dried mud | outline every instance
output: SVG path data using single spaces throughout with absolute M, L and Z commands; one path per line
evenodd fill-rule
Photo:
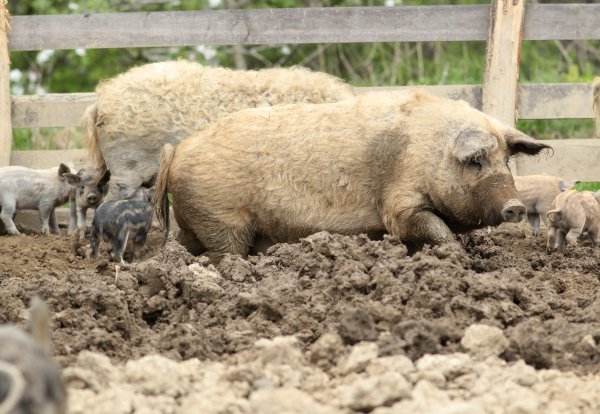
M 376 242 L 364 236 L 352 237 L 318 233 L 295 244 L 274 245 L 265 255 L 243 258 L 227 256 L 216 269 L 204 258 L 191 256 L 172 239 L 163 247 L 155 230 L 137 263 L 119 268 L 105 258 L 94 261 L 84 258 L 84 247 L 67 235 L 0 237 L 0 323 L 23 325 L 27 306 L 34 293 L 46 299 L 53 313 L 55 352 L 70 387 L 72 412 L 122 412 L 99 401 L 116 401 L 108 394 L 128 389 L 133 397 L 123 400 L 123 412 L 201 412 L 229 413 L 284 412 L 273 400 L 297 401 L 291 412 L 419 412 L 421 405 L 435 413 L 430 397 L 442 405 L 457 404 L 457 412 L 509 412 L 511 390 L 483 386 L 504 375 L 534 402 L 517 412 L 534 412 L 559 405 L 579 394 L 560 400 L 560 390 L 576 386 L 585 404 L 576 403 L 576 412 L 588 412 L 600 402 L 584 393 L 600 391 L 600 296 L 600 251 L 586 241 L 561 253 L 546 254 L 544 237 L 532 237 L 522 226 L 506 225 L 487 234 L 481 230 L 462 237 L 464 250 L 451 246 L 428 248 L 409 256 L 404 245 L 390 236 Z M 481 325 L 493 327 L 494 339 L 471 347 L 466 330 Z M 177 377 L 162 385 L 150 385 L 149 378 L 160 383 L 161 369 Z M 210 398 L 200 384 L 215 388 Z

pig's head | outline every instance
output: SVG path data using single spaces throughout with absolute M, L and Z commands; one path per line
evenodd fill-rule
M 65 174 L 65 176 L 74 190 L 76 203 L 79 208 L 96 208 L 102 201 L 108 190 L 108 185 L 110 178 L 110 171 L 99 170 L 91 168 L 80 169 L 77 174 Z
M 509 166 L 510 156 L 537 154 L 550 146 L 533 139 L 515 129 L 503 125 L 494 119 L 487 122 L 464 122 L 446 131 L 446 147 L 441 161 L 434 171 L 435 178 L 429 192 L 434 207 L 453 231 L 460 232 L 488 226 L 498 225 L 502 222 L 517 222 L 522 220 L 526 213 L 526 208 L 520 201 Z

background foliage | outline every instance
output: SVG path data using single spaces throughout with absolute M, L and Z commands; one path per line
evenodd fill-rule
M 112 77 L 134 65 L 182 57 L 209 65 L 254 69 L 272 66 L 302 65 L 339 76 L 356 86 L 420 85 L 445 84 L 482 84 L 485 58 L 485 42 L 413 42 L 407 43 L 322 44 L 261 46 L 231 46 L 213 47 L 200 45 L 192 47 L 69 50 L 25 52 L 12 52 L 11 88 L 14 95 L 43 93 L 92 92 L 99 80 Z M 445 1 L 409 0 L 84 0 L 78 1 L 56 0 L 8 0 L 9 9 L 13 15 L 185 10 L 236 8 L 270 8 L 293 7 L 436 5 L 446 4 L 489 4 L 488 0 L 449 0 Z M 600 41 L 525 41 L 522 45 L 520 79 L 522 83 L 560 82 L 589 82 L 600 73 Z M 14 149 L 79 148 L 83 146 L 82 131 L 77 128 L 46 129 L 14 129 Z M 519 129 L 538 138 L 545 139 L 590 137 L 594 135 L 592 120 L 519 121 Z M 568 3 L 564 0 L 553 3 Z

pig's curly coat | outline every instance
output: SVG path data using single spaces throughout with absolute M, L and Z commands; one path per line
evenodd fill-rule
M 116 77 L 99 84 L 96 90 L 98 100 L 86 110 L 83 121 L 88 133 L 87 147 L 91 161 L 98 168 L 110 168 L 114 178 L 131 170 L 144 171 L 149 177 L 158 170 L 159 151 L 166 142 L 176 143 L 225 115 L 246 108 L 269 106 L 285 103 L 316 103 L 338 101 L 355 96 L 352 87 L 336 77 L 299 67 L 266 69 L 257 71 L 236 71 L 228 69 L 207 67 L 188 61 L 181 60 L 148 64 L 134 68 Z M 141 183 L 124 182 L 129 185 Z M 152 159 L 146 162 L 145 155 Z

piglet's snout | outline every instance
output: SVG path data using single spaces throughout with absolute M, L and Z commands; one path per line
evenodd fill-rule
M 526 209 L 524 205 L 520 201 L 516 199 L 510 199 L 504 206 L 502 210 L 501 214 L 505 222 L 514 222 L 512 223 L 520 222 L 524 217 L 526 213 Z
M 98 196 L 94 194 L 90 194 L 89 196 L 88 194 L 87 200 L 90 205 L 93 205 L 97 203 L 98 201 Z

